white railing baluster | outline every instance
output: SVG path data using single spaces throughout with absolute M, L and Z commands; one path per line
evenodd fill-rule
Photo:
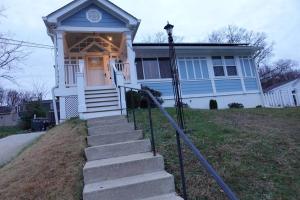
M 76 86 L 77 84 L 77 82 L 76 73 L 79 72 L 79 64 L 65 64 L 65 80 L 66 86 Z

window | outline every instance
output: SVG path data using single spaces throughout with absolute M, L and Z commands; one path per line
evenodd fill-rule
M 233 56 L 225 56 L 225 62 L 227 74 L 229 76 L 236 76 L 238 75 L 236 66 L 235 61 Z
M 144 76 L 142 63 L 142 59 L 136 59 L 136 63 L 137 75 L 138 80 L 140 80 L 144 79 Z
M 212 57 L 214 73 L 216 77 L 221 76 L 236 76 L 238 75 L 237 68 L 235 62 L 235 60 L 233 56 L 227 56 L 223 57 L 219 56 L 214 56 Z
M 160 58 L 158 59 L 159 63 L 160 73 L 161 78 L 169 78 L 173 77 L 171 75 L 171 71 L 170 67 L 169 58 Z
M 187 78 L 186 65 L 184 60 L 179 60 L 178 65 L 179 63 L 179 69 L 180 77 L 182 80 L 186 80 Z
M 212 59 L 213 63 L 214 75 L 217 76 L 225 76 L 225 73 L 223 65 L 221 56 L 213 56 Z
M 179 58 L 178 63 L 179 71 L 181 80 L 194 80 L 206 78 L 209 78 L 207 66 L 206 58 L 201 58 L 195 57 L 193 58 Z
M 159 79 L 160 77 L 159 72 L 159 68 L 157 59 L 147 58 L 148 59 L 143 59 L 143 63 L 144 75 L 145 79 Z
M 138 80 L 156 79 L 160 79 L 171 78 L 171 72 L 169 64 L 169 58 L 137 58 L 136 60 L 136 64 L 137 76 Z
M 253 61 L 251 57 L 243 56 L 241 57 L 240 58 L 240 63 L 244 77 L 255 77 L 256 75 L 255 67 Z

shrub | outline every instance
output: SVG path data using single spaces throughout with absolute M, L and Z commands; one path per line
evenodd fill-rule
M 141 94 L 135 91 L 127 91 L 126 94 L 126 104 L 127 108 L 137 108 L 139 107 L 139 103 L 141 99 Z
M 161 104 L 164 102 L 162 98 L 161 97 L 162 93 L 158 91 L 150 88 L 146 86 L 142 86 L 142 89 L 147 90 L 149 90 L 151 94 L 155 97 L 157 101 Z M 147 96 L 148 95 L 144 94 L 143 93 L 142 98 L 140 102 L 140 108 L 147 108 L 148 106 Z M 152 100 L 151 98 L 150 101 L 151 107 L 156 107 L 153 101 Z
M 256 108 L 262 108 L 262 105 L 257 105 Z
M 211 110 L 214 109 L 218 109 L 218 105 L 216 100 L 212 99 L 211 99 L 209 103 L 209 106 Z
M 233 103 L 228 104 L 228 107 L 231 108 L 244 108 L 244 105 L 240 103 L 233 102 Z
M 42 105 L 40 101 L 33 101 L 26 103 L 25 107 L 25 111 L 23 111 L 20 115 L 21 123 L 20 125 L 22 129 L 30 129 L 31 127 L 31 121 L 34 117 L 35 114 L 37 118 L 38 117 L 46 117 L 47 110 L 46 112 L 45 108 Z

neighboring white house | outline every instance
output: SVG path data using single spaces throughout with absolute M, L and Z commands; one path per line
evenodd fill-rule
M 297 79 L 283 83 L 272 86 L 266 89 L 264 94 L 265 98 L 265 105 L 269 107 L 289 107 L 300 106 L 300 78 L 297 78 Z
M 83 119 L 113 115 L 121 115 L 120 108 L 125 108 L 125 100 L 121 106 L 119 101 L 125 98 L 122 91 L 117 90 L 117 86 L 123 85 L 138 88 L 142 85 L 161 91 L 165 101 L 164 106 L 174 106 L 168 57 L 168 44 L 151 44 L 133 43 L 136 34 L 141 21 L 107 0 L 75 0 L 43 18 L 49 35 L 53 41 L 55 48 L 55 73 L 56 85 L 53 89 L 53 96 L 59 99 L 60 105 L 60 117 L 62 121 L 69 118 L 79 116 Z M 246 107 L 254 107 L 258 105 L 263 105 L 263 96 L 256 68 L 252 57 L 256 49 L 245 44 L 222 44 L 200 43 L 179 43 L 176 47 L 183 100 L 193 108 L 208 108 L 210 99 L 216 99 L 220 108 L 227 108 L 229 103 L 235 102 L 242 103 Z

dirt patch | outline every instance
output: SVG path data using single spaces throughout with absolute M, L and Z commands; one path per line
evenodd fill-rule
M 86 130 L 85 123 L 78 120 L 72 120 L 52 129 L 33 145 L 28 148 L 9 164 L 0 169 L 0 199 L 3 200 L 26 199 L 44 200 L 45 199 L 64 199 L 68 200 L 77 199 L 81 199 L 82 185 L 83 185 L 82 176 L 82 170 L 84 163 L 84 154 Z

